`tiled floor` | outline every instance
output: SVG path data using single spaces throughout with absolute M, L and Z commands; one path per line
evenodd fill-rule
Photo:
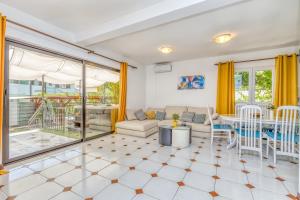
M 14 133 L 10 134 L 10 139 L 9 137 L 10 145 L 10 158 L 12 158 L 23 155 L 38 151 L 66 143 L 70 143 L 76 139 L 71 138 L 44 132 L 38 129 L 33 129 L 35 130 L 23 131 L 25 132 Z
M 277 165 L 273 166 L 271 159 L 261 162 L 258 156 L 245 154 L 240 161 L 235 149 L 227 150 L 225 140 L 216 141 L 212 147 L 208 138 L 193 138 L 192 144 L 189 148 L 181 149 L 159 146 L 156 134 L 146 139 L 120 135 L 109 135 L 104 137 L 49 154 L 22 163 L 18 166 L 9 166 L 11 173 L 0 177 L 0 199 L 19 200 L 42 200 L 46 199 L 61 200 L 144 200 L 192 200 L 196 199 L 235 200 L 286 200 L 295 198 L 297 190 L 298 172 L 298 164 L 288 161 L 279 161 Z

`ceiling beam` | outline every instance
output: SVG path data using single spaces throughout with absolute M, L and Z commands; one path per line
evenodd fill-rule
M 205 13 L 225 7 L 235 4 L 245 2 L 250 0 L 186 0 L 182 1 L 172 0 L 164 0 L 161 2 L 146 8 L 130 14 L 97 26 L 90 30 L 77 33 L 75 39 L 77 43 L 87 46 L 102 42 L 103 41 L 115 38 L 124 35 L 140 31 L 171 22 L 185 18 Z

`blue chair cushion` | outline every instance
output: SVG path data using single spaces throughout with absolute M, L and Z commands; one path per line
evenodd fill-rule
M 214 129 L 231 130 L 232 128 L 232 126 L 228 124 L 214 124 L 213 127 Z
M 246 131 L 243 129 L 241 129 L 241 132 L 239 128 L 238 128 L 236 129 L 235 129 L 237 133 L 238 134 L 243 137 L 245 137 Z M 260 132 L 258 131 L 256 131 L 256 138 L 260 138 Z
M 274 136 L 274 131 L 269 131 L 265 133 L 274 140 L 275 134 Z M 294 142 L 298 144 L 299 142 L 299 135 L 295 134 L 294 137 Z M 276 137 L 277 141 L 281 141 L 282 135 L 279 131 L 277 134 L 277 139 Z

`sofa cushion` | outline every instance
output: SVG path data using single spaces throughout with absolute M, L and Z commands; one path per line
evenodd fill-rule
M 157 111 L 161 112 L 165 112 L 165 109 L 163 108 L 154 108 L 150 107 L 146 110 L 149 111 L 150 111 L 159 112 Z
M 156 114 L 155 111 L 148 111 L 146 112 L 145 113 L 145 114 L 147 118 L 148 119 L 152 120 L 156 118 Z
M 126 112 L 127 121 L 128 120 L 136 120 L 137 119 L 135 115 L 136 110 L 131 109 L 127 109 Z
M 195 114 L 195 115 L 192 122 L 200 124 L 204 124 L 204 123 L 206 119 L 206 114 Z
M 158 121 L 158 126 L 164 125 L 168 125 L 171 126 L 173 121 L 174 120 L 161 120 L 163 121 Z
M 145 114 L 142 109 L 140 109 L 136 111 L 135 114 L 136 118 L 141 121 L 147 119 L 146 115 Z
M 208 115 L 208 112 L 207 107 L 188 107 L 187 110 L 188 108 L 188 112 L 194 112 L 196 114 L 204 114 Z M 213 109 L 214 108 L 210 107 L 209 108 L 211 115 L 213 114 Z
M 166 115 L 166 112 L 162 112 L 158 111 L 157 113 L 156 111 L 156 120 L 164 120 Z
M 182 114 L 182 113 L 187 111 L 187 107 L 183 106 L 166 106 L 166 119 L 172 119 L 172 115 L 174 114 L 178 114 L 180 117 Z
M 100 125 L 105 126 L 110 126 L 112 125 L 111 120 L 105 119 L 100 120 L 102 119 L 91 119 L 86 122 L 90 125 L 97 125 L 102 126 Z
M 192 127 L 192 131 L 205 132 L 211 132 L 211 126 L 208 125 L 207 127 L 207 125 L 194 123 L 187 122 L 186 125 L 188 125 Z
M 146 131 L 147 130 L 158 126 L 157 121 L 155 120 L 145 120 L 141 121 L 137 120 L 134 120 L 130 121 L 126 121 L 118 122 L 116 123 L 116 127 L 118 128 L 130 130 L 142 131 Z
M 181 121 L 186 122 L 192 122 L 195 115 L 195 113 L 191 112 L 183 112 L 182 116 L 180 117 Z

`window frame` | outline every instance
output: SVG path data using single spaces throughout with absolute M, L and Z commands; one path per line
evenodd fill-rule
M 253 104 L 268 103 L 272 103 L 274 98 L 274 94 L 275 78 L 275 67 L 272 65 L 256 66 L 255 64 L 254 66 L 248 65 L 249 66 L 242 67 L 238 67 L 235 69 L 235 73 L 238 72 L 248 72 L 249 74 L 249 89 L 248 91 L 249 95 L 248 102 L 236 101 L 236 103 L 249 103 Z M 255 80 L 256 76 L 255 75 L 256 71 L 261 71 L 263 70 L 271 70 L 272 72 L 272 98 L 271 102 L 257 102 L 255 99 Z

